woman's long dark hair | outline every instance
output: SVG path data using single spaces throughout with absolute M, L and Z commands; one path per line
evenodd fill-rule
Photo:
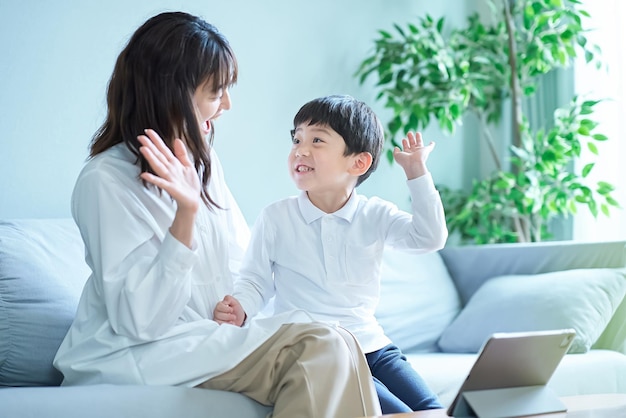
M 154 16 L 137 29 L 118 58 L 107 90 L 107 119 L 93 137 L 90 147 L 90 159 L 122 141 L 136 155 L 143 171 L 152 171 L 146 160 L 139 151 L 140 144 L 136 138 L 147 128 L 155 129 L 171 150 L 174 138 L 181 137 L 192 156 L 195 166 L 203 184 L 201 196 L 208 208 L 219 207 L 209 195 L 208 186 L 211 176 L 210 153 L 214 134 L 213 123 L 208 141 L 201 133 L 192 101 L 192 96 L 201 84 L 210 81 L 214 91 L 232 86 L 236 81 L 238 69 L 235 56 L 227 40 L 214 26 L 195 16 L 181 12 L 168 12 Z

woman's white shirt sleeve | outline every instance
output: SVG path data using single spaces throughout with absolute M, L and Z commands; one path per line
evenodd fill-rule
M 102 278 L 100 291 L 104 299 L 111 326 L 115 332 L 134 339 L 151 340 L 161 335 L 174 325 L 188 302 L 191 291 L 189 274 L 197 257 L 195 253 L 177 240 L 154 220 L 147 203 L 137 204 L 132 202 L 136 197 L 132 186 L 118 184 L 121 179 L 99 174 L 82 176 L 76 186 L 75 195 L 80 197 L 82 201 L 74 203 L 74 215 L 90 251 L 89 257 L 95 275 Z M 152 203 L 165 213 L 174 210 L 173 206 L 168 210 L 166 206 L 168 196 Z

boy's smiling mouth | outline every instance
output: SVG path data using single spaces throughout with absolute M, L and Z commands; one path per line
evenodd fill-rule
M 297 165 L 295 169 L 295 171 L 300 173 L 303 172 L 308 172 L 313 171 L 315 170 L 311 167 L 304 165 Z

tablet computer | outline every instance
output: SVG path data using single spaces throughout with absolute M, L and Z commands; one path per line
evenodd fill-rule
M 452 403 L 447 410 L 448 416 L 453 416 L 454 410 L 464 392 L 480 390 L 546 385 L 564 356 L 570 347 L 576 334 L 574 329 L 561 329 L 557 330 L 523 332 L 495 333 L 484 343 L 474 364 Z

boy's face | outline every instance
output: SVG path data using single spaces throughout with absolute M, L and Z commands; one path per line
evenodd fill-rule
M 295 130 L 293 140 L 293 145 L 288 157 L 288 165 L 291 177 L 298 189 L 309 192 L 350 192 L 355 187 L 358 176 L 355 176 L 351 169 L 354 165 L 355 155 L 344 156 L 346 145 L 343 138 L 338 133 L 328 126 L 324 125 L 310 125 L 306 123 L 298 126 Z

